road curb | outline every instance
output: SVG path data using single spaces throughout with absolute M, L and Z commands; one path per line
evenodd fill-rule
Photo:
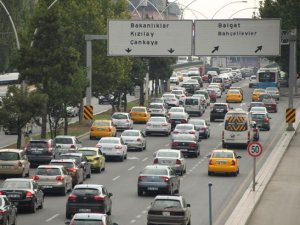
M 264 164 L 261 168 L 256 176 L 256 181 L 257 183 L 255 192 L 252 191 L 252 182 L 249 186 L 233 211 L 227 220 L 225 225 L 246 225 L 250 218 L 255 208 L 259 202 L 270 181 L 274 174 L 290 143 L 296 132 L 297 131 L 290 131 L 285 131 L 275 146 L 276 146 L 271 153 Z M 300 121 L 298 116 L 294 125 L 295 130 L 298 128 Z M 296 113 L 299 115 L 300 109 L 298 108 Z

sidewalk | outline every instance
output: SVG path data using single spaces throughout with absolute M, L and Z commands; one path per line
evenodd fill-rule
M 300 171 L 299 167 L 300 157 L 300 129 L 298 125 L 295 135 L 289 145 L 275 173 L 262 196 L 259 202 L 248 221 L 247 225 L 293 225 L 300 224 L 299 218 L 300 206 Z

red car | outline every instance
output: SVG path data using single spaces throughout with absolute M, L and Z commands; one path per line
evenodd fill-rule
M 214 103 L 216 102 L 217 96 L 216 92 L 213 90 L 208 90 L 210 99 L 211 102 Z
M 269 94 L 261 94 L 259 97 L 259 101 L 263 102 L 265 104 L 265 108 L 266 107 L 268 112 L 271 112 L 276 113 L 277 111 L 277 103 L 275 99 Z
M 209 76 L 206 74 L 202 76 L 202 80 L 203 82 L 207 82 L 208 84 L 209 80 Z

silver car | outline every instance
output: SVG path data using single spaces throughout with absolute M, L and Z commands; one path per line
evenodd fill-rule
M 72 152 L 77 152 L 79 147 L 80 149 L 82 146 L 81 141 L 78 140 L 76 136 L 60 135 L 62 136 L 56 136 L 54 139 L 54 144 L 56 151 L 60 154 Z
M 106 158 L 116 158 L 120 160 L 120 161 L 124 161 L 124 159 L 127 159 L 127 147 L 124 142 L 120 137 L 102 137 L 96 145 L 96 147 L 100 149 L 105 157 Z
M 146 139 L 144 134 L 139 130 L 126 130 L 121 134 L 121 138 L 128 149 L 134 149 L 142 151 L 142 150 L 146 150 Z
M 150 103 L 149 108 L 148 106 L 148 111 L 149 111 L 151 116 L 165 116 L 167 115 L 167 111 L 164 105 L 164 103 Z
M 63 165 L 40 165 L 36 170 L 33 179 L 37 182 L 39 186 L 43 187 L 43 191 L 46 193 L 51 192 L 56 192 L 65 196 L 68 191 L 72 191 L 72 178 L 68 173 L 66 169 Z
M 168 137 L 171 132 L 171 124 L 169 124 L 166 118 L 167 117 L 151 117 L 147 123 L 146 126 L 145 132 L 146 136 L 154 133 L 161 134 L 167 135 Z
M 199 139 L 199 131 L 197 131 L 195 126 L 196 125 L 192 124 L 186 123 L 188 124 L 177 124 L 175 128 L 172 133 L 172 139 L 174 140 L 176 136 L 176 135 L 181 134 L 190 134 L 195 135 L 196 139 Z
M 162 98 L 163 98 L 168 106 L 169 107 L 178 107 L 179 105 L 179 100 L 176 96 L 175 94 L 165 93 L 167 94 L 163 94 Z
M 206 120 L 202 119 L 201 119 L 194 118 L 190 119 L 188 123 L 196 125 L 195 126 L 197 131 L 199 131 L 199 138 L 202 137 L 206 139 L 210 137 L 210 125 Z
M 276 87 L 267 87 L 266 89 L 266 93 L 271 94 L 271 95 L 274 99 L 279 100 L 280 98 L 280 93 L 278 88 Z
M 129 113 L 119 112 L 115 112 L 112 116 L 112 122 L 115 127 L 119 130 L 125 129 L 133 129 L 133 122 L 130 117 Z
M 186 173 L 186 162 L 184 157 L 181 151 L 180 150 L 168 149 L 161 149 L 154 153 L 154 159 L 153 164 L 164 165 L 166 165 L 170 167 L 177 173 L 181 175 L 184 175 L 182 174 Z

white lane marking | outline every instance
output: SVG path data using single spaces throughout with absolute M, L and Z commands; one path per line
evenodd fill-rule
M 136 218 L 141 218 L 143 216 L 141 215 L 137 215 Z
M 120 178 L 120 176 L 118 176 L 112 179 L 114 181 Z
M 143 210 L 142 213 L 143 214 L 147 213 L 147 210 Z
M 143 162 L 149 159 L 147 158 L 149 157 L 146 157 L 141 161 Z
M 137 221 L 135 220 L 131 220 L 130 223 L 135 223 Z
M 140 158 L 136 157 L 127 157 L 127 159 L 132 160 L 138 160 Z
M 127 170 L 130 171 L 134 169 L 136 167 L 134 166 L 131 167 Z
M 46 220 L 46 222 L 49 222 L 58 216 L 60 215 L 58 214 L 56 214 Z
M 166 146 L 164 147 L 168 147 L 170 144 L 170 143 L 168 143 L 164 145 Z
M 217 124 L 220 126 L 224 125 L 223 124 L 223 121 L 222 123 Z

